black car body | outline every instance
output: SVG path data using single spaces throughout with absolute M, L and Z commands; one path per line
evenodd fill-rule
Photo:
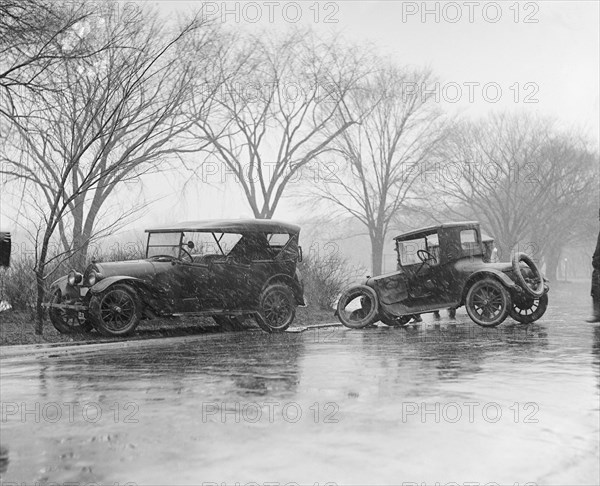
M 378 320 L 390 325 L 403 325 L 416 315 L 466 305 L 469 316 L 478 324 L 484 326 L 497 326 L 509 315 L 520 322 L 529 323 L 539 319 L 546 310 L 548 286 L 532 260 L 523 253 L 516 253 L 509 263 L 487 263 L 491 250 L 483 244 L 479 222 L 458 222 L 425 228 L 400 235 L 394 239 L 397 253 L 397 271 L 384 275 L 368 278 L 360 285 L 352 287 L 343 294 L 338 303 L 337 315 L 347 327 L 363 327 Z M 359 308 L 353 308 L 351 302 L 357 299 L 361 302 Z
M 294 319 L 296 306 L 304 305 L 303 286 L 296 266 L 301 257 L 301 249 L 298 244 L 300 228 L 296 225 L 270 220 L 224 220 L 187 222 L 147 230 L 146 259 L 115 262 L 93 262 L 81 273 L 74 271 L 52 284 L 53 301 L 48 304 L 53 325 L 63 332 L 71 332 L 94 327 L 104 335 L 121 335 L 130 333 L 143 318 L 189 315 L 213 316 L 218 323 L 225 326 L 234 326 L 238 318 L 251 315 L 264 330 L 277 331 L 286 329 Z

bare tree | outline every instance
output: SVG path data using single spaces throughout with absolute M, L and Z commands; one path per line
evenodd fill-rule
M 237 43 L 238 48 L 229 52 L 222 70 L 222 83 L 210 105 L 201 103 L 194 112 L 196 134 L 211 145 L 205 162 L 222 164 L 235 175 L 256 218 L 272 218 L 289 182 L 298 177 L 302 168 L 330 149 L 331 143 L 357 121 L 346 105 L 349 93 L 355 88 L 367 68 L 366 53 L 342 47 L 337 40 L 322 40 L 310 31 L 294 31 L 282 38 L 266 35 L 241 37 Z
M 11 118 L 13 144 L 0 154 L 5 163 L 3 173 L 23 182 L 33 197 L 31 201 L 43 216 L 43 223 L 36 242 L 37 319 L 36 332 L 42 333 L 42 303 L 44 299 L 44 282 L 51 257 L 48 252 L 51 240 L 59 233 L 68 255 L 77 252 L 79 263 L 84 261 L 90 239 L 98 230 L 95 226 L 99 211 L 118 185 L 150 171 L 157 170 L 168 157 L 201 148 L 196 140 L 185 139 L 190 124 L 182 114 L 190 98 L 198 71 L 175 51 L 175 47 L 192 37 L 196 48 L 212 44 L 213 31 L 196 18 L 172 32 L 152 12 L 147 11 L 134 22 L 129 22 L 124 31 L 109 17 L 100 25 L 105 28 L 104 37 L 109 38 L 119 32 L 126 33 L 114 46 L 85 59 L 67 60 L 54 70 L 55 80 L 52 89 L 41 94 L 33 93 L 23 104 L 27 111 Z M 200 51 L 196 54 L 211 59 L 208 47 L 206 52 Z
M 18 98 L 32 91 L 37 92 L 51 88 L 46 82 L 54 76 L 53 69 L 68 59 L 81 59 L 92 56 L 107 48 L 117 37 L 108 38 L 106 43 L 98 43 L 91 25 L 95 24 L 99 18 L 104 18 L 117 8 L 116 1 L 94 1 L 3 0 L 0 4 L 0 89 L 0 115 L 13 114 L 18 107 Z
M 581 219 L 579 217 L 593 201 L 592 196 L 598 187 L 597 156 L 587 148 L 584 141 L 568 134 L 558 132 L 551 121 L 522 115 L 498 114 L 476 122 L 458 124 L 452 128 L 448 142 L 439 153 L 437 193 L 437 203 L 443 200 L 448 214 L 480 220 L 493 234 L 496 239 L 500 257 L 505 260 L 516 247 L 546 261 L 548 277 L 554 278 L 561 248 L 569 244 Z
M 365 115 L 360 124 L 344 132 L 335 144 L 335 150 L 332 154 L 338 162 L 339 169 L 327 177 L 315 191 L 317 199 L 332 203 L 345 213 L 359 220 L 367 228 L 372 248 L 372 274 L 381 274 L 384 243 L 390 224 L 400 210 L 416 200 L 414 188 L 419 182 L 429 156 L 443 136 L 439 114 L 430 97 L 425 91 L 431 76 L 428 71 L 411 71 L 389 66 L 372 75 L 360 90 L 355 90 L 350 98 L 351 111 Z
M 598 197 L 598 188 L 600 187 L 598 153 L 589 147 L 584 139 L 567 133 L 554 134 L 542 149 L 541 156 L 536 173 L 540 185 L 546 188 L 542 198 L 538 199 L 532 208 L 535 212 L 530 222 L 531 226 L 527 236 L 533 245 L 532 249 L 546 264 L 546 274 L 550 280 L 555 280 L 561 255 L 564 249 L 571 245 L 594 241 L 599 202 Z

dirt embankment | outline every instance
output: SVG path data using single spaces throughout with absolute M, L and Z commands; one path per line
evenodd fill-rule
M 82 334 L 61 334 L 53 327 L 49 320 L 45 320 L 43 336 L 36 335 L 34 331 L 34 317 L 30 312 L 12 311 L 0 312 L 0 346 L 13 345 L 89 341 L 94 340 L 106 342 L 123 340 L 123 338 L 106 338 L 94 332 Z M 205 333 L 222 332 L 211 318 L 188 317 L 190 318 L 159 319 L 146 321 L 142 321 L 130 338 L 138 339 L 192 335 Z M 315 310 L 308 308 L 298 308 L 295 321 L 291 326 L 296 327 L 337 321 L 332 311 Z M 246 324 L 249 329 L 259 329 L 256 325 L 247 320 Z

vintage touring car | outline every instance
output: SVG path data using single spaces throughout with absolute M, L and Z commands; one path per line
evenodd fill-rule
M 296 267 L 302 255 L 298 242 L 300 228 L 296 225 L 270 220 L 226 220 L 187 222 L 148 230 L 145 260 L 111 262 L 93 262 L 81 273 L 75 270 L 53 283 L 51 289 L 52 301 L 47 304 L 51 321 L 60 332 L 69 333 L 96 329 L 103 335 L 125 335 L 131 333 L 143 318 L 191 315 L 212 316 L 219 325 L 229 328 L 238 328 L 245 317 L 253 317 L 261 328 L 267 331 L 283 331 L 293 322 L 297 306 L 304 305 L 303 285 Z
M 397 271 L 384 275 L 368 278 L 362 284 L 353 286 L 344 291 L 338 301 L 336 314 L 345 327 L 360 328 L 379 321 L 391 326 L 406 325 L 413 317 L 425 313 L 435 312 L 445 308 L 455 308 L 465 305 L 469 317 L 480 326 L 491 327 L 499 325 L 509 316 L 522 323 L 531 323 L 542 317 L 546 310 L 548 302 L 548 287 L 538 268 L 529 256 L 523 253 L 515 253 L 510 263 L 489 263 L 484 261 L 485 251 L 478 222 L 458 222 L 420 229 L 396 237 Z

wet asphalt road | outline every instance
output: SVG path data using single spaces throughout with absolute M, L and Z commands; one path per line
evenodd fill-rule
M 1 446 L 8 449 L 8 464 L 0 462 L 3 483 L 195 484 L 248 483 L 351 484 L 494 483 L 505 484 L 600 484 L 599 451 L 600 327 L 582 323 L 589 310 L 588 284 L 565 284 L 553 287 L 548 314 L 534 325 L 520 326 L 509 320 L 495 330 L 484 330 L 471 323 L 462 308 L 455 321 L 426 319 L 425 323 L 405 329 L 380 328 L 360 330 L 334 328 L 270 335 L 258 331 L 44 349 L 17 347 L 2 349 L 0 392 L 2 397 Z

